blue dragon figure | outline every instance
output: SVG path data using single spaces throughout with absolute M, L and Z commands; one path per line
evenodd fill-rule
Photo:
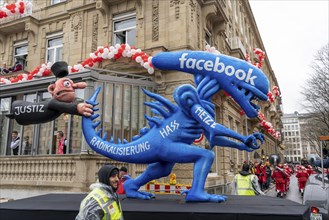
M 83 117 L 82 124 L 84 136 L 89 146 L 98 153 L 114 160 L 132 163 L 149 164 L 144 172 L 134 179 L 130 178 L 124 183 L 127 198 L 150 199 L 155 195 L 146 192 L 138 191 L 140 187 L 152 180 L 167 176 L 170 174 L 175 163 L 194 163 L 194 176 L 191 189 L 183 192 L 187 195 L 184 199 L 188 202 L 218 202 L 225 201 L 227 197 L 215 194 L 209 194 L 204 191 L 204 185 L 214 159 L 213 151 L 192 145 L 194 141 L 203 133 L 210 143 L 211 147 L 218 146 L 229 147 L 250 152 L 259 148 L 258 140 L 263 144 L 264 138 L 262 134 L 256 133 L 246 136 L 241 135 L 216 122 L 214 118 L 214 105 L 211 101 L 212 96 L 221 89 L 229 93 L 243 109 L 248 117 L 256 117 L 259 108 L 252 100 L 267 100 L 268 80 L 261 70 L 242 60 L 223 55 L 215 55 L 207 52 L 195 51 L 184 51 L 180 52 L 162 52 L 153 57 L 152 62 L 155 67 L 161 70 L 176 70 L 193 74 L 197 87 L 187 84 L 177 87 L 174 92 L 175 104 L 159 95 L 143 89 L 144 93 L 156 101 L 144 103 L 152 109 L 154 117 L 146 116 L 150 128 L 141 128 L 140 134 L 132 138 L 132 142 L 126 141 L 115 143 L 112 136 L 110 141 L 106 141 L 106 136 L 100 138 L 101 130 L 95 131 L 101 122 L 93 122 L 99 115 L 95 114 L 90 117 Z M 97 106 L 96 97 L 100 91 L 100 86 L 87 102 L 93 106 Z M 232 138 L 240 142 L 233 141 Z

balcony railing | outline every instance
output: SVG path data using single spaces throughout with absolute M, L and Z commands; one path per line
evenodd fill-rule
M 22 196 L 15 192 L 16 189 L 23 189 L 36 191 L 40 194 L 44 193 L 61 192 L 88 192 L 90 184 L 96 181 L 99 168 L 106 163 L 110 163 L 118 167 L 125 166 L 129 167 L 127 163 L 112 161 L 107 158 L 97 155 L 86 155 L 80 154 L 78 155 L 66 155 L 62 156 L 54 155 L 30 157 L 32 156 L 15 156 L 1 157 L 0 162 L 0 187 L 2 191 L 0 197 L 7 198 L 12 198 L 16 199 Z M 136 168 L 136 172 L 141 173 L 142 171 Z M 12 193 L 8 194 L 9 190 Z
M 32 8 L 29 10 L 25 11 L 25 13 L 21 14 L 19 14 L 11 16 L 5 18 L 1 18 L 0 21 L 0 25 L 3 24 L 14 21 L 15 20 L 28 16 L 30 16 L 32 13 Z

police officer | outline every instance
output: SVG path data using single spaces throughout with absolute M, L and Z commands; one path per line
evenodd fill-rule
M 264 195 L 264 194 L 261 190 L 259 185 L 257 176 L 253 174 L 250 173 L 249 170 L 250 169 L 249 164 L 245 163 L 242 167 L 242 171 L 239 172 L 239 174 L 235 175 L 234 179 L 233 186 L 232 194 L 237 195 L 253 196 L 258 195 Z
M 99 182 L 95 183 L 90 186 L 91 191 L 83 201 L 81 202 L 79 214 L 77 215 L 76 220 L 123 220 L 123 216 L 121 207 L 116 190 L 118 189 L 119 175 L 119 169 L 113 166 L 108 164 L 103 166 L 98 173 Z

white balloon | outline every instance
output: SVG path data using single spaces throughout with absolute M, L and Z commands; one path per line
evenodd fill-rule
M 137 56 L 136 58 L 136 62 L 139 63 L 143 60 L 142 59 L 141 56 Z
M 148 70 L 149 75 L 150 74 L 153 74 L 154 72 L 154 68 L 150 67 Z
M 108 55 L 108 59 L 112 59 L 114 57 L 114 53 L 112 52 L 111 51 Z
M 120 48 L 121 45 L 120 44 L 116 44 L 115 47 L 116 49 Z
M 134 55 L 136 52 L 136 50 L 134 49 L 131 50 L 132 55 Z
M 104 48 L 104 53 L 108 54 L 109 52 L 109 48 Z
M 144 68 L 148 69 L 150 66 L 148 62 L 145 62 L 143 66 L 144 66 Z

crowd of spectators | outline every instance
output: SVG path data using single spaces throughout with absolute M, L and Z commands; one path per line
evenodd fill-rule
M 18 61 L 16 61 L 15 65 L 12 67 L 10 67 L 8 68 L 5 62 L 1 68 L 0 66 L 0 74 L 3 75 L 8 74 L 13 72 L 17 72 L 23 70 L 23 65 Z

